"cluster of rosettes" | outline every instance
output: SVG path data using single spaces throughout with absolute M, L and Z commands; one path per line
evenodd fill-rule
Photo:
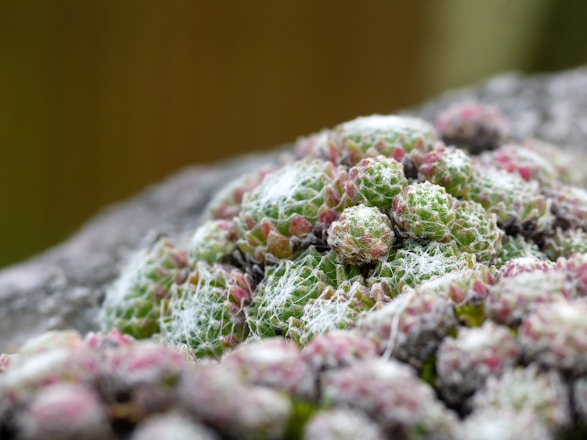
M 188 439 L 302 439 L 311 440 L 363 438 L 381 440 L 390 436 L 401 439 L 454 439 L 458 429 L 457 416 L 445 407 L 428 384 L 422 383 L 411 368 L 396 361 L 379 358 L 373 345 L 351 333 L 335 331 L 316 337 L 303 351 L 294 343 L 275 338 L 244 344 L 224 356 L 217 362 L 194 362 L 190 353 L 150 341 L 136 341 L 117 332 L 90 334 L 84 338 L 76 332 L 49 332 L 30 341 L 11 357 L 11 362 L 0 376 L 0 431 L 2 438 L 55 440 L 69 438 L 89 440 L 112 440 L 122 438 L 145 440 L 157 438 Z
M 182 373 L 177 398 L 183 403 L 180 413 L 166 414 L 135 431 L 146 437 L 169 425 L 179 433 L 208 429 L 202 438 L 357 438 L 356 430 L 343 420 L 352 420 L 364 433 L 364 438 L 473 439 L 475 426 L 484 426 L 486 438 L 492 426 L 484 418 L 499 417 L 494 429 L 506 438 L 515 438 L 522 426 L 537 439 L 565 435 L 574 429 L 587 430 L 587 422 L 574 422 L 586 414 L 587 328 L 581 318 L 587 314 L 587 191 L 574 185 L 585 179 L 573 172 L 569 155 L 545 143 L 511 138 L 507 120 L 494 108 L 463 102 L 439 115 L 435 125 L 413 117 L 376 115 L 358 118 L 299 141 L 295 158 L 283 158 L 281 165 L 255 171 L 234 181 L 213 198 L 185 251 L 164 238 L 137 256 L 106 295 L 100 319 L 103 331 L 116 329 L 137 339 L 152 338 L 185 350 L 199 360 L 198 373 Z M 519 376 L 519 403 L 506 387 Z M 0 372 L 12 370 L 11 357 L 0 357 Z M 563 415 L 547 414 L 546 405 Z M 292 434 L 293 419 L 301 428 Z M 244 395 L 259 388 L 248 401 Z
M 101 318 L 104 329 L 117 328 L 138 338 L 156 336 L 173 343 L 187 344 L 200 356 L 220 357 L 223 351 L 247 340 L 281 335 L 302 345 L 331 328 L 353 328 L 358 320 L 405 291 L 435 279 L 484 267 L 496 270 L 514 258 L 531 256 L 543 260 L 567 257 L 587 249 L 585 207 L 587 192 L 570 184 L 569 160 L 553 158 L 552 147 L 540 142 L 518 142 L 510 137 L 505 119 L 496 109 L 464 102 L 439 115 L 436 126 L 410 116 L 363 116 L 299 141 L 296 152 L 304 157 L 245 175 L 221 190 L 206 209 L 205 218 L 184 253 L 167 240 L 155 245 L 126 270 L 117 286 L 108 293 Z M 482 313 L 498 313 L 469 301 L 458 305 L 458 319 L 479 323 Z

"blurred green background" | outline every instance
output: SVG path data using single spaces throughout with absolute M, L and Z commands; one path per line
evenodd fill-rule
M 587 62 L 587 3 L 581 0 L 421 0 L 415 1 L 267 0 L 151 1 L 147 0 L 61 1 L 0 1 L 0 267 L 21 260 L 64 239 L 104 205 L 126 197 L 188 164 L 212 162 L 248 151 L 267 149 L 362 114 L 387 113 L 417 104 L 446 89 L 472 83 L 493 74 L 514 69 L 529 72 L 558 70 Z

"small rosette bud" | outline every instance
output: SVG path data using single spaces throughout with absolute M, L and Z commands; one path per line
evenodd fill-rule
M 373 340 L 365 338 L 361 333 L 354 331 L 333 330 L 324 334 L 316 336 L 313 340 L 302 349 L 302 355 L 307 364 L 316 372 L 320 372 L 344 367 L 365 359 L 374 359 L 380 356 L 379 350 L 376 343 Z
M 526 181 L 519 176 L 497 168 L 477 166 L 471 188 L 470 196 L 472 200 L 482 205 L 488 212 L 496 214 L 498 223 L 508 234 L 515 235 L 519 233 L 531 237 L 546 231 L 552 226 L 554 219 L 550 211 L 551 207 L 551 201 L 541 193 L 541 189 L 537 181 Z
M 352 273 L 343 265 L 337 262 L 334 254 L 330 252 L 325 255 L 320 254 L 313 246 L 299 254 L 294 260 L 281 260 L 277 266 L 267 267 L 265 278 L 257 287 L 253 296 L 253 304 L 247 308 L 248 321 L 255 337 L 268 337 L 278 335 L 283 335 L 289 338 L 299 334 L 300 320 L 304 313 L 306 304 L 320 297 L 326 298 L 336 290 L 338 285 L 349 280 L 358 273 Z
M 329 226 L 327 242 L 342 262 L 360 265 L 373 263 L 389 252 L 395 236 L 389 218 L 376 208 L 362 205 L 345 208 L 340 217 Z
M 521 272 L 514 276 L 502 277 L 497 284 L 490 288 L 490 292 L 485 302 L 485 312 L 488 317 L 496 322 L 514 327 L 518 326 L 525 317 L 540 303 L 546 303 L 550 304 L 561 299 L 570 298 L 574 292 L 574 286 L 569 281 L 567 275 L 563 271 L 557 270 L 545 271 L 539 269 L 529 272 Z
M 191 348 L 197 357 L 210 356 L 219 358 L 225 349 L 232 347 L 241 342 L 247 337 L 249 330 L 245 315 L 245 307 L 251 302 L 252 292 L 243 272 L 231 267 L 217 264 L 211 265 L 204 262 L 198 262 L 185 283 L 172 289 L 168 310 L 163 311 L 161 318 L 162 335 L 164 339 L 177 345 L 184 344 Z
M 497 225 L 495 214 L 489 213 L 478 203 L 471 201 L 457 201 L 454 206 L 455 218 L 451 231 L 452 237 L 461 251 L 475 255 L 478 262 L 491 263 L 501 249 L 502 240 L 504 233 Z
M 159 314 L 167 307 L 172 286 L 183 284 L 187 278 L 189 261 L 186 253 L 179 249 L 166 239 L 162 239 L 151 248 L 136 255 L 122 275 L 107 293 L 101 312 L 100 319 L 102 326 L 105 330 L 115 328 L 136 338 L 147 338 L 159 332 Z
M 371 115 L 373 116 L 362 117 L 346 122 L 335 127 L 330 136 L 329 140 L 338 152 L 338 162 L 343 162 L 354 165 L 360 162 L 363 158 L 381 155 L 392 158 L 400 162 L 407 156 L 415 158 L 423 157 L 426 153 L 432 149 L 435 138 L 434 128 L 426 121 L 416 118 L 404 116 L 393 116 Z
M 473 177 L 473 167 L 471 159 L 464 151 L 456 148 L 448 147 L 442 145 L 427 154 L 419 168 L 419 178 L 444 187 L 448 193 L 455 197 L 464 198 L 468 198 L 470 187 Z
M 303 440 L 355 440 L 360 438 L 362 440 L 383 440 L 386 438 L 378 425 L 360 412 L 342 408 L 337 408 L 318 412 L 308 421 L 304 429 Z
M 457 404 L 464 401 L 480 388 L 488 377 L 501 375 L 506 369 L 514 366 L 518 357 L 518 351 L 515 337 L 507 327 L 500 326 L 490 322 L 486 322 L 482 327 L 474 328 L 460 328 L 457 338 L 445 338 L 438 350 L 436 367 L 437 375 L 437 384 L 443 397 L 452 404 Z
M 179 405 L 189 414 L 220 433 L 223 438 L 238 440 L 277 439 L 284 437 L 292 410 L 290 399 L 282 393 L 265 387 L 258 387 L 247 384 L 231 370 L 217 364 L 202 364 L 184 372 L 178 388 Z
M 526 360 L 576 376 L 587 373 L 587 304 L 581 300 L 570 301 L 562 299 L 550 303 L 538 305 L 524 320 L 519 328 L 518 339 L 524 356 Z
M 453 272 L 474 267 L 475 263 L 475 256 L 459 250 L 455 242 L 445 243 L 431 242 L 425 245 L 409 241 L 401 248 L 392 250 L 385 259 L 380 259 L 367 282 L 372 289 L 380 287 L 387 296 L 392 297 L 397 296 L 406 287 L 415 287 L 428 280 Z
M 364 204 L 368 206 L 373 206 L 385 211 L 391 208 L 393 199 L 408 183 L 404 173 L 404 166 L 397 160 L 380 155 L 375 157 L 368 157 L 363 159 L 357 164 L 350 168 L 348 178 L 345 184 L 345 190 L 352 203 L 357 204 Z
M 427 182 L 408 185 L 394 198 L 391 212 L 391 216 L 397 225 L 406 236 L 417 239 L 441 241 L 445 240 L 449 237 L 455 218 L 454 199 L 443 187 Z
M 313 372 L 305 361 L 298 347 L 292 342 L 285 341 L 281 338 L 271 338 L 241 345 L 221 358 L 221 365 L 232 371 L 247 382 L 256 385 L 269 387 L 286 392 L 297 397 L 311 400 L 315 394 L 315 378 Z
M 183 440 L 220 440 L 220 437 L 203 425 L 193 421 L 187 417 L 178 413 L 165 413 L 165 414 L 154 416 L 140 423 L 131 435 L 130 440 L 160 440 L 164 439 Z
M 35 395 L 27 408 L 18 416 L 18 426 L 21 439 L 44 439 L 51 440 L 56 439 L 105 440 L 114 438 L 107 415 L 106 409 L 95 392 L 83 385 L 72 383 L 59 383 L 44 388 Z
M 511 173 L 516 173 L 526 181 L 535 180 L 545 183 L 551 182 L 557 179 L 558 175 L 557 171 L 549 160 L 538 153 L 523 146 L 511 144 L 506 144 L 491 152 L 484 152 L 479 159 L 482 164 L 499 168 Z

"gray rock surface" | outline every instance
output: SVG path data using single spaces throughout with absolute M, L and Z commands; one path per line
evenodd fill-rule
M 279 152 L 275 152 L 241 157 L 212 166 L 197 166 L 186 168 L 170 178 L 147 189 L 129 200 L 109 207 L 64 243 L 26 262 L 0 271 L 0 352 L 8 352 L 29 337 L 49 329 L 75 328 L 83 332 L 95 329 L 99 304 L 107 288 L 117 276 L 131 252 L 152 241 L 161 233 L 174 237 L 184 236 L 195 230 L 200 213 L 212 195 L 231 179 L 263 163 L 277 159 Z M 498 106 L 512 121 L 514 136 L 519 137 L 538 137 L 575 150 L 581 153 L 587 148 L 587 66 L 578 69 L 552 74 L 529 76 L 518 74 L 501 75 L 473 87 L 447 93 L 408 113 L 433 120 L 438 111 L 455 101 L 478 100 Z M 586 167 L 585 162 L 579 162 L 577 166 Z

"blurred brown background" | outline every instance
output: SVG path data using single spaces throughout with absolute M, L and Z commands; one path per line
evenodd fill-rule
M 581 0 L 423 0 L 413 1 L 267 0 L 151 1 L 147 0 L 61 1 L 0 1 L 0 266 L 15 262 L 62 240 L 104 205 L 128 196 L 188 164 L 210 162 L 254 150 L 267 149 L 362 114 L 387 113 L 414 105 L 448 88 L 469 84 L 495 73 L 515 69 L 527 72 L 558 70 L 587 62 L 587 4 Z

